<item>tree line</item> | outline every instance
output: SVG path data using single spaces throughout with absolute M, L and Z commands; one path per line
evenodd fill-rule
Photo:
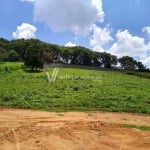
M 50 64 L 51 63 L 56 63 L 71 64 L 80 65 L 93 66 L 105 68 L 110 69 L 114 68 L 114 69 L 135 70 L 143 71 L 148 70 L 140 61 L 137 61 L 133 58 L 129 56 L 124 56 L 120 58 L 116 56 L 106 52 L 96 52 L 89 49 L 81 46 L 71 47 L 66 47 L 48 43 L 41 41 L 37 39 L 29 39 L 25 40 L 25 39 L 12 40 L 10 41 L 6 39 L 2 38 L 0 38 L 0 62 L 10 61 L 11 62 L 20 61 L 24 61 L 26 66 L 30 66 L 32 70 L 36 69 L 41 68 L 43 67 L 44 63 Z

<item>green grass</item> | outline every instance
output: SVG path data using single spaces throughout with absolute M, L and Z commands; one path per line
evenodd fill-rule
M 17 70 L 25 68 L 24 67 L 23 63 L 19 62 L 13 63 L 9 62 L 5 63 L 0 62 L 0 73 L 12 73 L 10 72 Z
M 36 73 L 32 73 L 24 72 L 21 66 L 16 69 L 11 69 L 12 71 L 0 71 L 0 106 L 33 109 L 37 109 L 51 111 L 87 111 L 92 110 L 105 111 L 128 112 L 145 113 L 150 114 L 150 80 L 143 78 L 125 74 L 119 72 L 107 71 L 99 71 L 93 70 L 64 68 L 60 68 L 58 76 L 55 82 L 51 83 L 47 80 L 46 72 L 52 73 L 53 68 L 45 70 L 42 72 Z M 73 77 L 72 76 L 76 79 L 62 80 L 60 78 L 60 76 L 67 76 Z M 6 64 L 0 64 L 0 69 L 3 70 L 1 67 Z M 11 65 L 17 65 L 12 63 Z M 93 78 L 99 78 L 96 80 Z
M 138 76 L 138 77 L 150 79 L 150 72 L 145 72 L 131 71 L 125 71 L 123 72 L 129 75 L 131 75 Z
M 134 128 L 144 131 L 150 131 L 150 126 L 140 126 L 128 124 L 124 124 L 121 126 L 129 128 Z

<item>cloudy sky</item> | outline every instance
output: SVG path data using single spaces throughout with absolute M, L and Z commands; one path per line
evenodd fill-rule
M 150 8 L 150 0 L 1 0 L 0 9 L 0 36 L 9 40 L 14 39 L 26 38 L 25 39 L 35 38 L 52 43 L 55 43 L 61 45 L 73 46 L 78 45 L 84 46 L 96 51 L 106 51 L 116 55 L 120 57 L 126 55 L 131 56 L 141 61 L 150 68 Z

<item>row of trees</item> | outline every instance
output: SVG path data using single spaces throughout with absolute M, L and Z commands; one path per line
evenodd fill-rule
M 36 39 L 24 40 L 26 39 L 12 40 L 11 41 L 1 38 L 0 39 L 0 61 L 25 61 L 25 66 L 30 66 L 33 71 L 34 68 L 38 69 L 36 68 L 42 67 L 44 63 L 56 63 L 72 64 L 81 65 L 94 66 L 108 68 L 117 68 L 131 70 L 138 70 L 142 71 L 147 69 L 146 68 L 142 63 L 135 60 L 131 57 L 127 56 L 124 56 L 120 58 L 117 58 L 117 56 L 104 52 L 99 52 L 91 51 L 91 50 L 84 47 L 79 46 L 73 47 L 68 47 L 60 46 L 40 41 L 40 40 Z

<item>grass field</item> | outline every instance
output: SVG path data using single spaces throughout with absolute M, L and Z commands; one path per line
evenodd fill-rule
M 37 73 L 29 73 L 24 71 L 21 63 L 0 64 L 0 106 L 23 108 L 36 109 L 52 111 L 77 111 L 90 111 L 88 110 L 97 111 L 95 110 L 104 111 L 132 112 L 141 113 L 145 113 L 150 114 L 150 80 L 145 78 L 139 77 L 132 75 L 128 75 L 120 72 L 114 71 L 101 71 L 81 69 L 61 68 L 60 67 L 59 72 L 55 82 L 49 82 L 45 72 L 52 74 L 53 68 L 43 70 L 43 72 Z M 64 77 L 71 77 L 68 79 L 62 79 L 62 75 Z
M 145 131 L 150 131 L 150 126 L 140 126 L 127 124 L 124 124 L 121 126 L 129 128 L 134 128 Z

